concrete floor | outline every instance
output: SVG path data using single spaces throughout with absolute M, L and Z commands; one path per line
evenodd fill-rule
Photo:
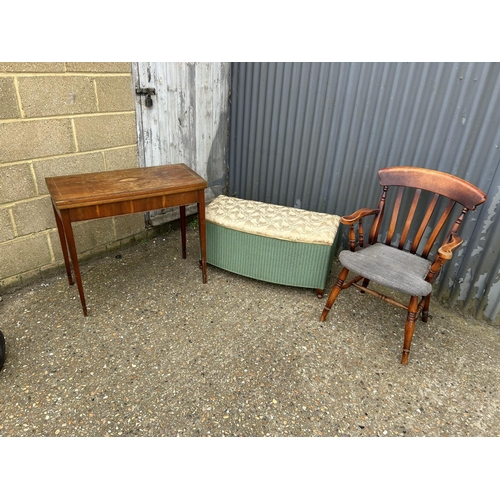
M 176 230 L 81 264 L 89 316 L 84 318 L 76 287 L 69 287 L 64 271 L 53 277 L 5 295 L 0 303 L 0 327 L 7 341 L 7 358 L 0 376 L 0 436 L 500 436 L 500 329 L 432 303 L 429 323 L 418 322 L 408 366 L 400 365 L 405 312 L 352 289 L 341 294 L 325 323 L 318 322 L 327 296 L 319 300 L 311 290 L 279 286 L 246 278 L 209 266 L 207 284 L 202 284 L 196 228 L 188 230 L 188 257 L 184 262 L 180 256 L 180 232 Z M 336 261 L 326 289 L 330 290 L 339 267 Z

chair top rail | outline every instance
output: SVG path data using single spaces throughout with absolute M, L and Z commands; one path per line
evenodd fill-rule
M 468 209 L 473 210 L 479 205 L 485 202 L 486 198 L 486 194 L 474 185 L 466 181 L 451 174 L 434 170 L 419 167 L 405 166 L 395 166 L 381 169 L 378 173 L 381 186 L 401 186 L 419 189 L 441 194 L 460 203 Z

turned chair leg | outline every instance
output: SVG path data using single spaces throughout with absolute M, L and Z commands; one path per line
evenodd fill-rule
M 429 309 L 431 294 L 429 294 L 429 295 L 425 297 L 423 306 L 422 315 L 422 320 L 423 322 L 427 322 L 428 321 Z
M 410 347 L 415 327 L 415 323 L 417 318 L 418 306 L 418 296 L 412 296 L 408 307 L 408 311 L 404 334 L 404 341 L 401 364 L 406 365 L 408 361 L 410 351 Z
M 370 282 L 371 281 L 367 278 L 364 278 L 362 284 L 363 287 L 367 288 Z M 364 294 L 365 292 L 364 290 L 360 290 L 360 293 Z
M 344 282 L 347 277 L 349 270 L 344 267 L 338 277 L 335 285 L 330 293 L 321 316 L 320 321 L 324 321 L 326 318 L 334 302 L 342 289 Z

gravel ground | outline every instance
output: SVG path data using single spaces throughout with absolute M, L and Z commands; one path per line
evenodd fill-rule
M 431 321 L 417 324 L 408 366 L 400 365 L 405 312 L 352 289 L 341 294 L 325 323 L 318 322 L 327 296 L 319 300 L 312 290 L 280 286 L 249 279 L 209 266 L 207 284 L 203 284 L 198 263 L 197 229 L 188 227 L 188 260 L 180 258 L 180 233 L 176 230 L 81 264 L 89 316 L 83 316 L 76 286 L 70 288 L 63 270 L 56 276 L 4 295 L 0 307 L 0 327 L 7 341 L 7 358 L 0 376 L 0 436 L 469 436 L 500 436 L 500 329 L 431 302 Z M 330 290 L 339 267 L 336 261 L 326 288 Z

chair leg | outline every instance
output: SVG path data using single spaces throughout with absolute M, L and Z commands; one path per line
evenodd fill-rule
M 362 284 L 363 287 L 367 288 L 370 282 L 370 280 L 366 278 L 364 278 Z M 365 294 L 365 291 L 364 290 L 360 290 L 360 293 Z
M 417 318 L 418 306 L 418 296 L 412 296 L 409 303 L 406 324 L 405 323 L 404 341 L 401 364 L 406 365 L 408 361 L 410 351 L 410 347 L 415 327 L 415 323 Z
M 344 282 L 347 277 L 349 270 L 344 267 L 340 273 L 338 277 L 335 285 L 330 293 L 321 316 L 320 321 L 324 322 L 334 302 L 342 289 Z
M 431 294 L 429 294 L 429 295 L 425 297 L 423 306 L 422 315 L 422 320 L 423 322 L 427 322 L 428 321 L 429 309 Z

